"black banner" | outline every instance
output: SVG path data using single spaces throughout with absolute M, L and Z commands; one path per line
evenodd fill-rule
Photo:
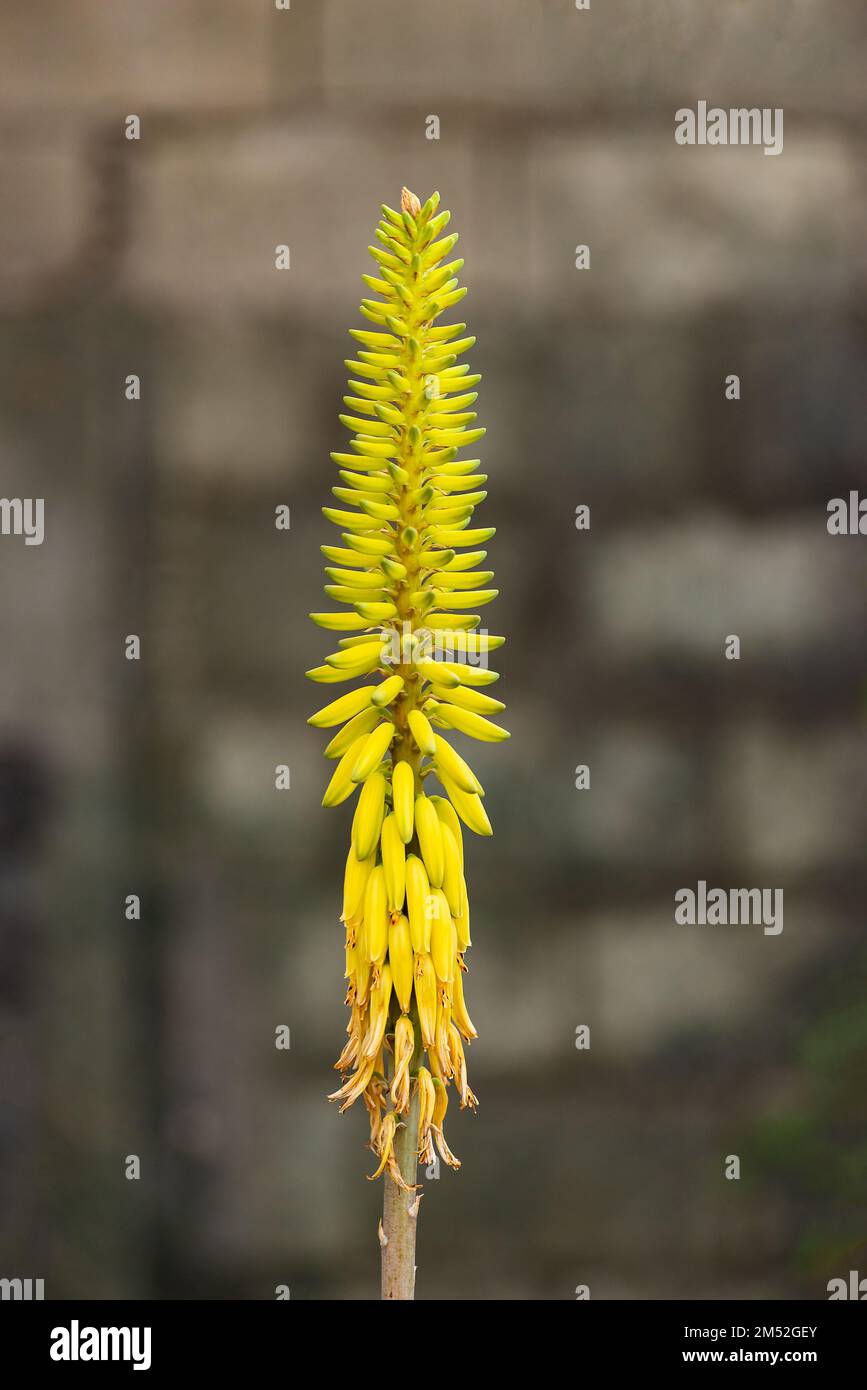
M 320 1339 L 324 1304 L 301 1302 L 7 1302 L 0 1304 L 0 1325 L 4 1366 L 65 1377 L 97 1374 L 100 1369 L 153 1376 L 183 1372 L 249 1375 L 251 1366 L 283 1367 L 287 1376 L 294 1375 L 296 1339 L 309 1331 L 311 1357 L 329 1349 Z M 850 1365 L 862 1350 L 866 1328 L 864 1311 L 850 1302 L 587 1302 L 544 1315 L 546 1356 L 561 1341 L 572 1353 L 579 1338 L 582 1363 L 616 1371 L 623 1369 L 668 1370 L 682 1366 L 722 1365 L 809 1366 L 826 1373 Z M 498 1306 L 497 1323 L 502 1328 L 502 1305 L 471 1303 L 460 1313 L 468 1334 L 459 1355 L 462 1363 L 485 1357 L 494 1347 L 483 1339 L 488 1310 Z M 340 1303 L 323 1315 L 334 1319 L 335 1336 L 354 1338 L 351 1306 Z M 375 1315 L 367 1304 L 365 1336 L 379 1337 L 400 1314 L 391 1310 Z M 519 1337 L 524 1315 L 510 1303 L 508 1317 Z M 527 1326 L 538 1339 L 538 1304 L 534 1304 Z M 437 1324 L 425 1321 L 429 1336 Z M 455 1330 L 452 1312 L 448 1325 Z

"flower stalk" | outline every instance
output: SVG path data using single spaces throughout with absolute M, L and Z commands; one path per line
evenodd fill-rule
M 416 1232 L 421 1193 L 417 1191 L 407 1191 L 392 1181 L 384 1184 L 383 1215 L 380 1237 L 382 1257 L 381 1300 L 414 1300 L 416 1256 Z M 419 1100 L 417 1087 L 412 1097 L 404 1126 L 398 1131 L 395 1141 L 395 1158 L 406 1186 L 414 1189 L 417 1169 L 416 1134 L 418 1122 Z
M 505 641 L 482 630 L 479 609 L 496 597 L 482 547 L 495 531 L 471 526 L 474 508 L 487 497 L 478 459 L 460 459 L 460 451 L 485 435 L 472 411 L 479 379 L 458 358 L 475 343 L 462 323 L 434 326 L 466 294 L 456 280 L 463 261 L 445 261 L 458 237 L 443 235 L 449 220 L 435 193 L 424 205 L 404 188 L 399 211 L 384 206 L 372 252 L 379 274 L 363 278 L 377 299 L 364 299 L 360 311 L 373 327 L 350 330 L 359 345 L 341 421 L 351 433 L 350 453 L 333 453 L 342 484 L 332 489 L 341 506 L 322 509 L 341 532 L 341 546 L 324 545 L 328 596 L 343 608 L 310 616 L 322 629 L 342 634 L 336 651 L 307 675 L 317 683 L 363 682 L 310 716 L 314 727 L 339 728 L 324 752 L 337 763 L 322 803 L 337 806 L 358 791 L 343 884 L 349 1038 L 335 1066 L 344 1079 L 332 1096 L 343 1111 L 361 1098 L 368 1114 L 375 1177 L 388 1177 L 382 1226 L 383 1298 L 414 1297 L 415 1231 L 420 1195 L 416 1182 L 417 1162 L 461 1167 L 445 1140 L 444 1121 L 452 1084 L 462 1109 L 478 1105 L 468 1084 L 464 1046 L 477 1036 L 464 1002 L 463 977 L 470 935 L 462 824 L 481 836 L 492 834 L 478 777 L 450 741 L 455 733 L 492 743 L 510 736 L 489 718 L 505 707 L 483 691 L 499 677 L 487 667 L 487 655 Z M 431 792 L 429 778 L 437 778 L 442 793 Z

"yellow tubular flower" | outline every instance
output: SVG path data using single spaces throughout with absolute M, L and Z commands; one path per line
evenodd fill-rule
M 443 234 L 450 219 L 434 193 L 424 205 L 404 188 L 399 211 L 385 206 L 371 251 L 378 272 L 365 280 L 374 296 L 361 303 L 367 327 L 351 330 L 356 345 L 342 422 L 351 434 L 348 451 L 331 454 L 340 476 L 324 514 L 341 532 L 340 544 L 321 547 L 327 563 L 325 593 L 342 608 L 309 616 L 321 629 L 339 635 L 337 649 L 306 675 L 320 684 L 360 681 L 309 718 L 311 726 L 334 731 L 324 753 L 336 762 L 323 799 L 326 806 L 340 805 L 358 791 L 344 876 L 342 920 L 345 924 L 348 1040 L 335 1066 L 345 1079 L 332 1098 L 345 1109 L 361 1096 L 366 1107 L 378 1170 L 409 1192 L 395 1155 L 395 1136 L 415 1097 L 418 1103 L 417 1147 L 420 1160 L 432 1162 L 434 1141 L 444 1163 L 459 1168 L 442 1131 L 452 1082 L 463 1107 L 477 1104 L 468 1084 L 463 1044 L 476 1036 L 463 996 L 464 957 L 470 943 L 462 826 L 482 836 L 492 834 L 479 779 L 452 741 L 455 735 L 493 744 L 509 736 L 493 719 L 504 705 L 480 690 L 498 679 L 486 660 L 504 641 L 481 630 L 478 609 L 496 596 L 484 548 L 494 528 L 473 526 L 473 512 L 487 495 L 480 460 L 458 456 L 483 436 L 473 410 L 479 378 L 459 359 L 475 342 L 462 325 L 436 323 L 465 293 L 456 279 L 463 262 L 448 259 L 458 238 Z M 436 778 L 444 794 L 427 794 L 428 775 Z
M 440 1156 L 447 1165 L 457 1170 L 462 1165 L 451 1151 L 445 1139 L 443 1126 L 448 1104 L 448 1094 L 445 1084 L 438 1080 L 434 1080 L 435 1096 L 434 1110 L 431 1128 Z
M 436 993 L 436 977 L 434 965 L 430 954 L 419 954 L 415 956 L 414 983 L 416 1006 L 424 1047 L 429 1050 L 435 1046 Z
M 407 1010 L 411 1007 L 413 987 L 413 955 L 408 921 L 403 913 L 393 913 L 390 922 L 388 940 L 389 961 L 392 971 L 393 985 L 401 1010 Z
M 431 1141 L 431 1129 L 435 1107 L 435 1085 L 430 1071 L 424 1067 L 419 1067 L 417 1082 L 419 1093 L 419 1112 L 417 1136 L 417 1146 L 418 1158 L 424 1163 L 431 1163 L 434 1157 Z
M 375 1137 L 372 1133 L 371 1145 L 380 1155 L 380 1165 L 374 1174 L 370 1175 L 371 1180 L 380 1177 L 392 1155 L 394 1137 L 397 1121 L 397 1114 L 393 1111 L 386 1115 L 382 1121 L 377 1123 L 377 1131 Z

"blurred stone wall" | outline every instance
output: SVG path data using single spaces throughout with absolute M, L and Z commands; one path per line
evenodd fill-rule
M 865 8 L 855 0 L 621 0 L 579 12 L 569 0 L 291 0 L 148 0 L 7 0 L 0 11 L 0 438 L 4 495 L 46 497 L 45 545 L 2 538 L 0 733 L 3 845 L 0 1273 L 46 1278 L 49 1297 L 256 1297 L 368 1297 L 376 1292 L 378 1186 L 365 1184 L 364 1121 L 324 1103 L 343 1030 L 339 886 L 350 815 L 320 812 L 322 739 L 304 724 L 317 694 L 302 675 L 327 649 L 305 614 L 320 604 L 320 546 L 350 340 L 379 203 L 438 188 L 460 235 L 477 368 L 499 597 L 488 621 L 509 637 L 501 668 L 512 743 L 476 754 L 497 835 L 469 849 L 475 926 L 468 999 L 480 1036 L 469 1058 L 482 1109 L 452 1125 L 463 1171 L 427 1185 L 421 1220 L 420 1297 L 570 1298 L 582 1283 L 597 1297 L 821 1296 L 834 1268 L 796 1259 L 816 1195 L 771 1173 L 725 1182 L 723 1161 L 804 1088 L 798 1048 L 840 977 L 863 976 L 865 542 L 827 535 L 826 502 L 864 484 Z M 674 111 L 697 102 L 785 108 L 785 152 L 676 147 Z M 675 927 L 672 893 L 698 881 L 785 889 L 785 931 Z M 864 1212 L 843 1211 L 850 1243 L 864 1242 Z M 291 764 L 291 792 L 274 791 L 275 764 Z M 142 921 L 124 920 L 126 894 L 141 894 Z M 141 662 L 123 659 L 128 633 L 142 636 Z M 575 270 L 575 245 L 591 245 L 591 270 Z M 273 1048 L 279 1023 L 292 1028 L 291 1052 Z M 291 271 L 273 268 L 278 243 L 291 246 Z M 591 766 L 591 790 L 574 790 L 577 764 Z M 292 507 L 289 534 L 272 524 L 280 503 Z M 142 400 L 124 398 L 128 373 L 141 376 Z M 741 375 L 741 401 L 723 397 L 730 372 Z M 740 662 L 722 656 L 729 633 L 741 637 Z M 141 1156 L 141 1180 L 125 1180 L 126 1155 Z M 591 1026 L 590 1052 L 573 1047 L 578 1024 Z M 127 115 L 141 117 L 141 140 L 123 138 Z M 589 533 L 573 526 L 580 503 L 592 508 Z

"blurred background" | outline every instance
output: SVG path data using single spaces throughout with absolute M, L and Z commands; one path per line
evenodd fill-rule
M 857 0 L 619 0 L 581 13 L 570 0 L 295 0 L 282 12 L 269 0 L 5 0 L 0 13 L 0 437 L 3 495 L 46 498 L 45 544 L 2 538 L 0 722 L 0 1276 L 44 1277 L 48 1298 L 252 1298 L 375 1298 L 381 1185 L 367 1183 L 366 1117 L 327 1105 L 345 1025 L 340 892 L 351 810 L 321 811 L 324 739 L 304 722 L 323 700 L 302 674 L 330 648 L 305 615 L 321 605 L 321 554 L 345 369 L 380 202 L 440 190 L 462 253 L 490 495 L 480 519 L 500 528 L 489 552 L 502 594 L 485 619 L 510 639 L 498 664 L 512 742 L 475 752 L 496 836 L 468 847 L 475 933 L 466 990 L 479 1035 L 468 1056 L 480 1112 L 450 1117 L 449 1139 L 464 1168 L 426 1183 L 420 1223 L 419 1298 L 569 1299 L 585 1283 L 594 1298 L 824 1297 L 827 1279 L 867 1268 L 867 944 L 864 932 L 865 541 L 826 533 L 826 502 L 865 484 L 865 9 Z M 784 153 L 675 146 L 674 111 L 697 103 L 785 108 Z M 672 895 L 702 878 L 711 886 L 783 888 L 785 929 L 676 927 Z M 291 766 L 291 791 L 274 790 L 276 765 Z M 141 921 L 126 920 L 126 895 L 141 895 Z M 740 636 L 741 661 L 723 659 L 727 635 Z M 275 271 L 274 246 L 286 243 L 292 269 Z M 741 400 L 724 399 L 728 374 L 741 376 Z M 274 529 L 277 506 L 291 507 L 291 531 Z M 591 507 L 590 531 L 574 529 L 577 505 Z M 590 245 L 590 271 L 575 269 L 576 245 Z M 729 1154 L 741 1157 L 741 1181 L 724 1179 Z M 125 660 L 127 635 L 141 637 L 141 660 Z M 125 399 L 127 375 L 141 377 L 141 400 Z M 274 1048 L 278 1025 L 291 1028 L 291 1051 Z M 577 765 L 590 766 L 591 789 L 575 790 Z M 575 1050 L 577 1026 L 590 1026 L 591 1050 Z

